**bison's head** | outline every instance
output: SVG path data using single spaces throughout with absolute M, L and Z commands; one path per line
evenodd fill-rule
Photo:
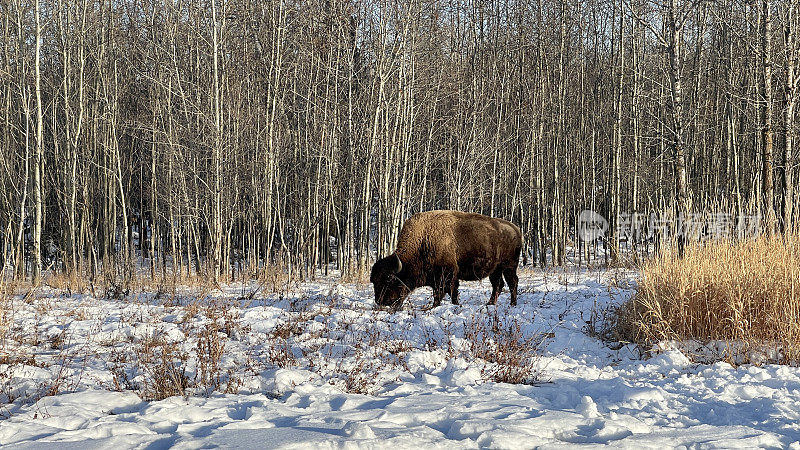
M 376 304 L 380 306 L 387 306 L 395 309 L 399 309 L 403 301 L 411 291 L 408 287 L 402 280 L 399 275 L 402 270 L 402 263 L 396 253 L 377 261 L 373 266 L 371 272 L 370 280 L 374 285 Z

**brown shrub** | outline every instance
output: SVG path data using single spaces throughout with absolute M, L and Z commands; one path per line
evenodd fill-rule
M 484 376 L 491 381 L 515 384 L 533 384 L 540 380 L 540 374 L 536 364 L 545 336 L 536 335 L 525 337 L 520 322 L 515 319 L 507 321 L 499 318 L 496 312 L 493 316 L 487 319 L 481 318 L 465 325 L 464 337 L 468 345 L 466 358 L 471 359 L 480 359 L 487 363 L 483 369 Z

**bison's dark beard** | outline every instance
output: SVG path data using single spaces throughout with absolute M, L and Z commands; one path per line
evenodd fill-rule
M 376 292 L 376 300 L 375 305 L 376 309 L 388 309 L 393 312 L 401 309 L 404 302 L 411 292 L 412 290 L 403 280 L 395 275 L 390 275 L 390 283 L 396 283 L 400 285 L 401 291 L 397 299 L 396 299 L 390 303 L 385 303 L 383 300 L 386 288 L 379 296 Z
M 376 303 L 375 305 L 375 309 L 380 310 L 386 310 L 390 312 L 395 312 L 400 311 L 404 302 L 404 299 L 399 299 L 393 303 L 388 305 L 384 305 Z
M 374 309 L 379 310 L 386 310 L 392 312 L 396 312 L 401 309 L 405 299 L 403 298 L 398 298 L 397 300 L 389 304 L 375 301 Z

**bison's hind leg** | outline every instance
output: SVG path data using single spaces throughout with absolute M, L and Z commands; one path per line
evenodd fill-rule
M 492 287 L 492 293 L 488 305 L 492 305 L 496 304 L 498 298 L 504 286 L 503 279 L 503 273 L 501 268 L 498 268 L 489 275 L 489 277 Z
M 518 277 L 516 273 L 516 268 L 508 268 L 503 271 L 503 275 L 509 287 L 511 294 L 511 306 L 516 306 L 517 302 L 518 288 Z

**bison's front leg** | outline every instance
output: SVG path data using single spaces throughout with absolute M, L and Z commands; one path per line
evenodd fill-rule
M 432 308 L 440 306 L 443 298 L 444 296 L 444 291 L 442 287 L 440 286 L 434 286 L 433 291 L 434 298 L 432 306 L 431 305 Z
M 504 285 L 503 282 L 503 274 L 502 269 L 498 268 L 488 276 L 490 280 L 492 287 L 492 293 L 488 305 L 495 305 L 499 296 L 502 291 Z
M 453 276 L 450 285 L 450 295 L 452 304 L 459 305 L 458 297 L 459 295 L 458 288 L 459 290 L 459 281 L 457 276 Z
M 442 271 L 440 270 L 433 270 L 432 277 L 429 281 L 433 291 L 433 303 L 430 308 L 441 306 L 441 302 L 445 294 L 445 287 L 444 280 L 442 275 Z

